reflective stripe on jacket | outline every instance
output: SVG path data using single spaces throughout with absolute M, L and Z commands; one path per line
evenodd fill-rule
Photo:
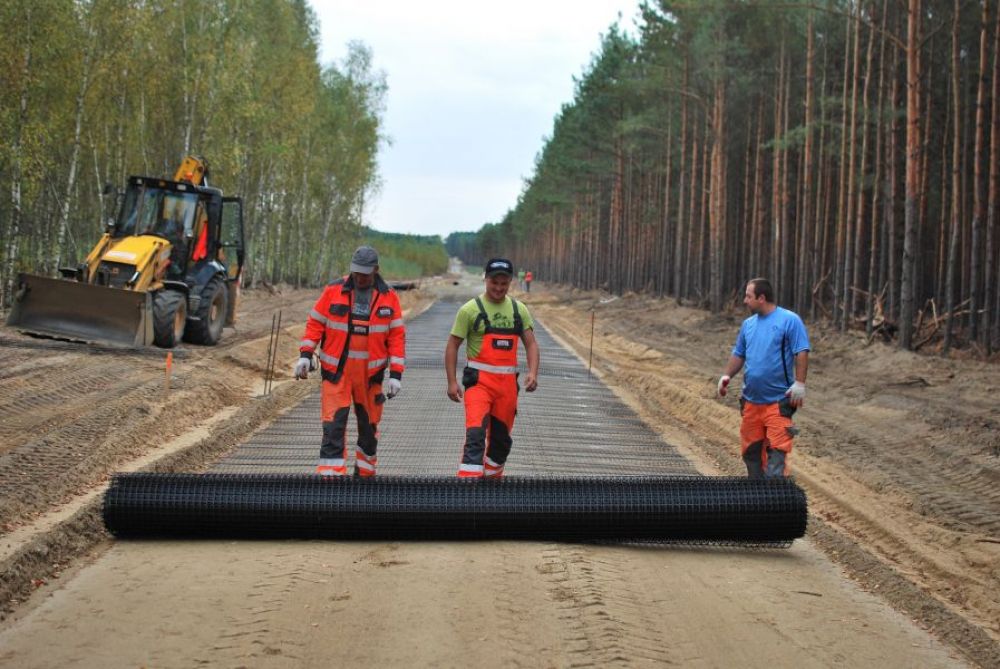
M 354 324 L 352 318 L 354 287 L 352 277 L 348 275 L 328 285 L 315 304 L 307 319 L 304 338 L 300 343 L 300 353 L 316 354 L 319 359 L 323 378 L 335 382 L 340 379 L 347 357 L 364 357 L 366 353 L 348 350 L 351 331 L 354 327 L 367 330 L 356 334 L 367 334 L 367 355 L 369 377 L 375 377 L 388 367 L 391 377 L 400 379 L 405 368 L 405 330 L 398 295 L 377 274 L 373 285 L 370 309 L 371 315 L 367 324 Z

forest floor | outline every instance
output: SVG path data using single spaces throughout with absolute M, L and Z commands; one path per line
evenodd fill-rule
M 810 505 L 810 540 L 855 581 L 952 648 L 965 661 L 982 666 L 1000 665 L 1000 419 L 996 410 L 1000 371 L 995 364 L 914 354 L 866 341 L 860 336 L 813 328 L 807 401 L 795 420 L 801 431 L 790 463 L 797 481 L 807 491 Z M 0 329 L 0 608 L 5 632 L 49 601 L 110 548 L 100 517 L 100 494 L 111 472 L 143 467 L 167 471 L 198 471 L 307 395 L 315 386 L 289 381 L 304 317 L 317 295 L 317 290 L 246 291 L 237 324 L 216 347 L 184 347 L 176 352 L 168 380 L 164 351 L 87 346 L 25 337 L 8 328 Z M 739 418 L 735 398 L 717 399 L 714 388 L 744 314 L 736 312 L 718 315 L 643 296 L 618 297 L 537 284 L 523 298 L 539 321 L 576 352 L 669 443 L 676 445 L 706 474 L 743 474 L 737 446 Z M 136 547 L 154 578 L 185 558 L 182 545 L 168 542 L 159 554 L 156 543 Z M 273 389 L 265 396 L 263 381 L 273 315 L 283 310 Z M 436 298 L 434 282 L 400 294 L 406 315 L 417 313 Z M 392 583 L 393 598 L 423 600 L 434 570 L 417 579 Z M 244 551 L 229 543 L 214 569 L 239 576 Z M 407 564 L 391 557 L 400 547 L 389 544 L 345 565 L 376 561 L 380 567 Z M 501 545 L 509 575 L 531 562 L 514 544 Z M 570 572 L 586 548 L 549 550 L 542 561 L 563 560 Z M 410 549 L 445 564 L 454 556 L 430 544 Z M 641 627 L 650 620 L 629 621 L 628 607 L 612 622 Z M 468 547 L 470 557 L 490 553 L 489 543 Z M 614 569 L 606 578 L 626 582 L 630 577 Z M 303 610 L 301 621 L 286 621 L 308 627 L 311 613 Z M 597 560 L 606 572 L 617 557 Z M 796 618 L 794 598 L 783 615 Z M 409 657 L 401 646 L 396 659 L 404 665 Z M 400 604 L 414 616 L 421 606 Z M 643 584 L 631 583 L 639 600 Z M 13 659 L 0 651 L 0 664 Z M 376 606 L 374 615 L 390 615 Z

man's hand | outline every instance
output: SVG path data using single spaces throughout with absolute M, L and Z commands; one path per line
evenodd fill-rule
M 534 392 L 537 388 L 537 377 L 529 373 L 525 375 L 524 384 L 524 389 L 528 392 Z
M 719 396 L 724 397 L 727 395 L 728 389 L 728 385 L 730 384 L 731 378 L 729 375 L 724 375 L 720 377 L 718 382 L 717 391 Z
M 791 406 L 798 407 L 803 404 L 806 394 L 806 388 L 805 383 L 796 380 L 791 387 L 786 391 L 785 395 L 789 398 Z
M 296 379 L 307 379 L 311 366 L 311 359 L 309 358 L 300 357 L 297 361 L 294 368 L 294 375 Z
M 455 402 L 460 402 L 463 396 L 462 389 L 456 380 L 449 380 L 447 394 L 450 399 Z
M 392 399 L 400 392 L 401 388 L 401 380 L 393 378 L 390 378 L 386 383 L 385 394 L 387 399 Z

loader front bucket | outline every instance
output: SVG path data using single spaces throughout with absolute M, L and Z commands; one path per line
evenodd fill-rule
M 21 273 L 18 277 L 12 308 L 7 320 L 8 325 L 28 334 L 90 343 L 103 342 L 129 346 L 144 346 L 153 344 L 151 297 L 148 293 L 88 284 L 72 280 L 51 278 Z

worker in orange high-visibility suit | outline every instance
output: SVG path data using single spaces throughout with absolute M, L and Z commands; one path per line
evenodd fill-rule
M 363 477 L 375 476 L 377 466 L 378 426 L 386 399 L 394 398 L 400 391 L 405 362 L 405 332 L 398 295 L 379 276 L 378 254 L 370 246 L 361 246 L 354 253 L 350 267 L 351 273 L 326 287 L 307 319 L 305 336 L 300 345 L 300 356 L 294 371 L 296 378 L 308 378 L 314 352 L 319 358 L 322 380 L 321 403 L 323 430 L 319 463 L 315 472 L 324 475 L 347 475 L 346 427 L 351 404 L 355 407 L 358 435 L 354 474 Z M 384 379 L 388 368 L 390 378 Z
M 501 478 L 512 446 L 511 434 L 518 403 L 518 341 L 524 341 L 528 370 L 524 380 L 524 388 L 528 393 L 536 390 L 540 356 L 533 330 L 533 320 L 526 307 L 507 295 L 514 272 L 510 260 L 495 258 L 487 263 L 485 273 L 486 290 L 482 295 L 469 301 L 459 309 L 446 347 L 445 362 L 449 398 L 456 402 L 462 401 L 464 388 L 466 437 L 458 473 L 461 478 Z M 468 364 L 463 371 L 461 388 L 456 378 L 458 350 L 465 340 Z

